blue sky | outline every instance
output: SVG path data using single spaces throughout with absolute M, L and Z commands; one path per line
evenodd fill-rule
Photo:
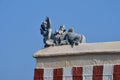
M 120 0 L 0 0 L 0 37 L 1 35 L 0 42 L 0 80 L 33 80 L 34 70 L 36 61 L 32 56 L 36 51 L 42 48 L 43 48 L 43 38 L 40 34 L 40 33 L 39 29 L 42 22 L 46 17 L 47 16 L 51 18 L 53 30 L 54 31 L 59 28 L 60 25 L 63 24 L 65 25 L 67 30 L 71 27 L 74 27 L 75 32 L 84 34 L 86 36 L 88 44 L 89 43 L 98 42 L 119 41 L 120 41 Z

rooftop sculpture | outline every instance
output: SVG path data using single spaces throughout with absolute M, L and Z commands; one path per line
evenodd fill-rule
M 43 41 L 45 45 L 43 46 L 45 47 L 54 46 L 67 45 L 71 45 L 72 47 L 76 45 L 79 45 L 81 43 L 85 43 L 86 41 L 86 39 L 84 35 L 82 34 L 78 34 L 74 32 L 74 29 L 70 28 L 68 31 L 66 30 L 64 25 L 61 25 L 60 28 L 53 33 L 52 30 L 51 20 L 50 20 L 48 16 L 42 23 L 40 27 L 41 36 L 42 34 L 43 36 Z

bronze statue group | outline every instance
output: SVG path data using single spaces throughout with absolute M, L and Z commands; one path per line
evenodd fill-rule
M 75 45 L 79 45 L 81 43 L 85 43 L 86 41 L 86 39 L 84 35 L 83 34 L 79 34 L 75 33 L 73 28 L 70 28 L 68 31 L 66 30 L 64 25 L 61 25 L 59 29 L 57 29 L 53 34 L 52 29 L 51 22 L 49 18 L 47 17 L 44 22 L 43 21 L 40 27 L 41 36 L 42 34 L 43 36 L 43 41 L 45 45 L 43 46 L 45 47 L 54 46 L 67 45 L 71 45 L 73 48 Z

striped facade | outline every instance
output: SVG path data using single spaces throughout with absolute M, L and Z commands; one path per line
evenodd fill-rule
M 100 66 L 100 65 L 98 66 L 89 66 L 75 67 L 59 68 L 52 68 L 54 69 L 50 68 L 43 68 L 45 69 L 41 68 L 36 68 L 34 72 L 34 80 L 120 80 L 120 65 L 104 65 Z

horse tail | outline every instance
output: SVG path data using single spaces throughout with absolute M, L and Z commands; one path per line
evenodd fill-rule
M 86 43 L 86 38 L 82 33 L 80 43 Z

